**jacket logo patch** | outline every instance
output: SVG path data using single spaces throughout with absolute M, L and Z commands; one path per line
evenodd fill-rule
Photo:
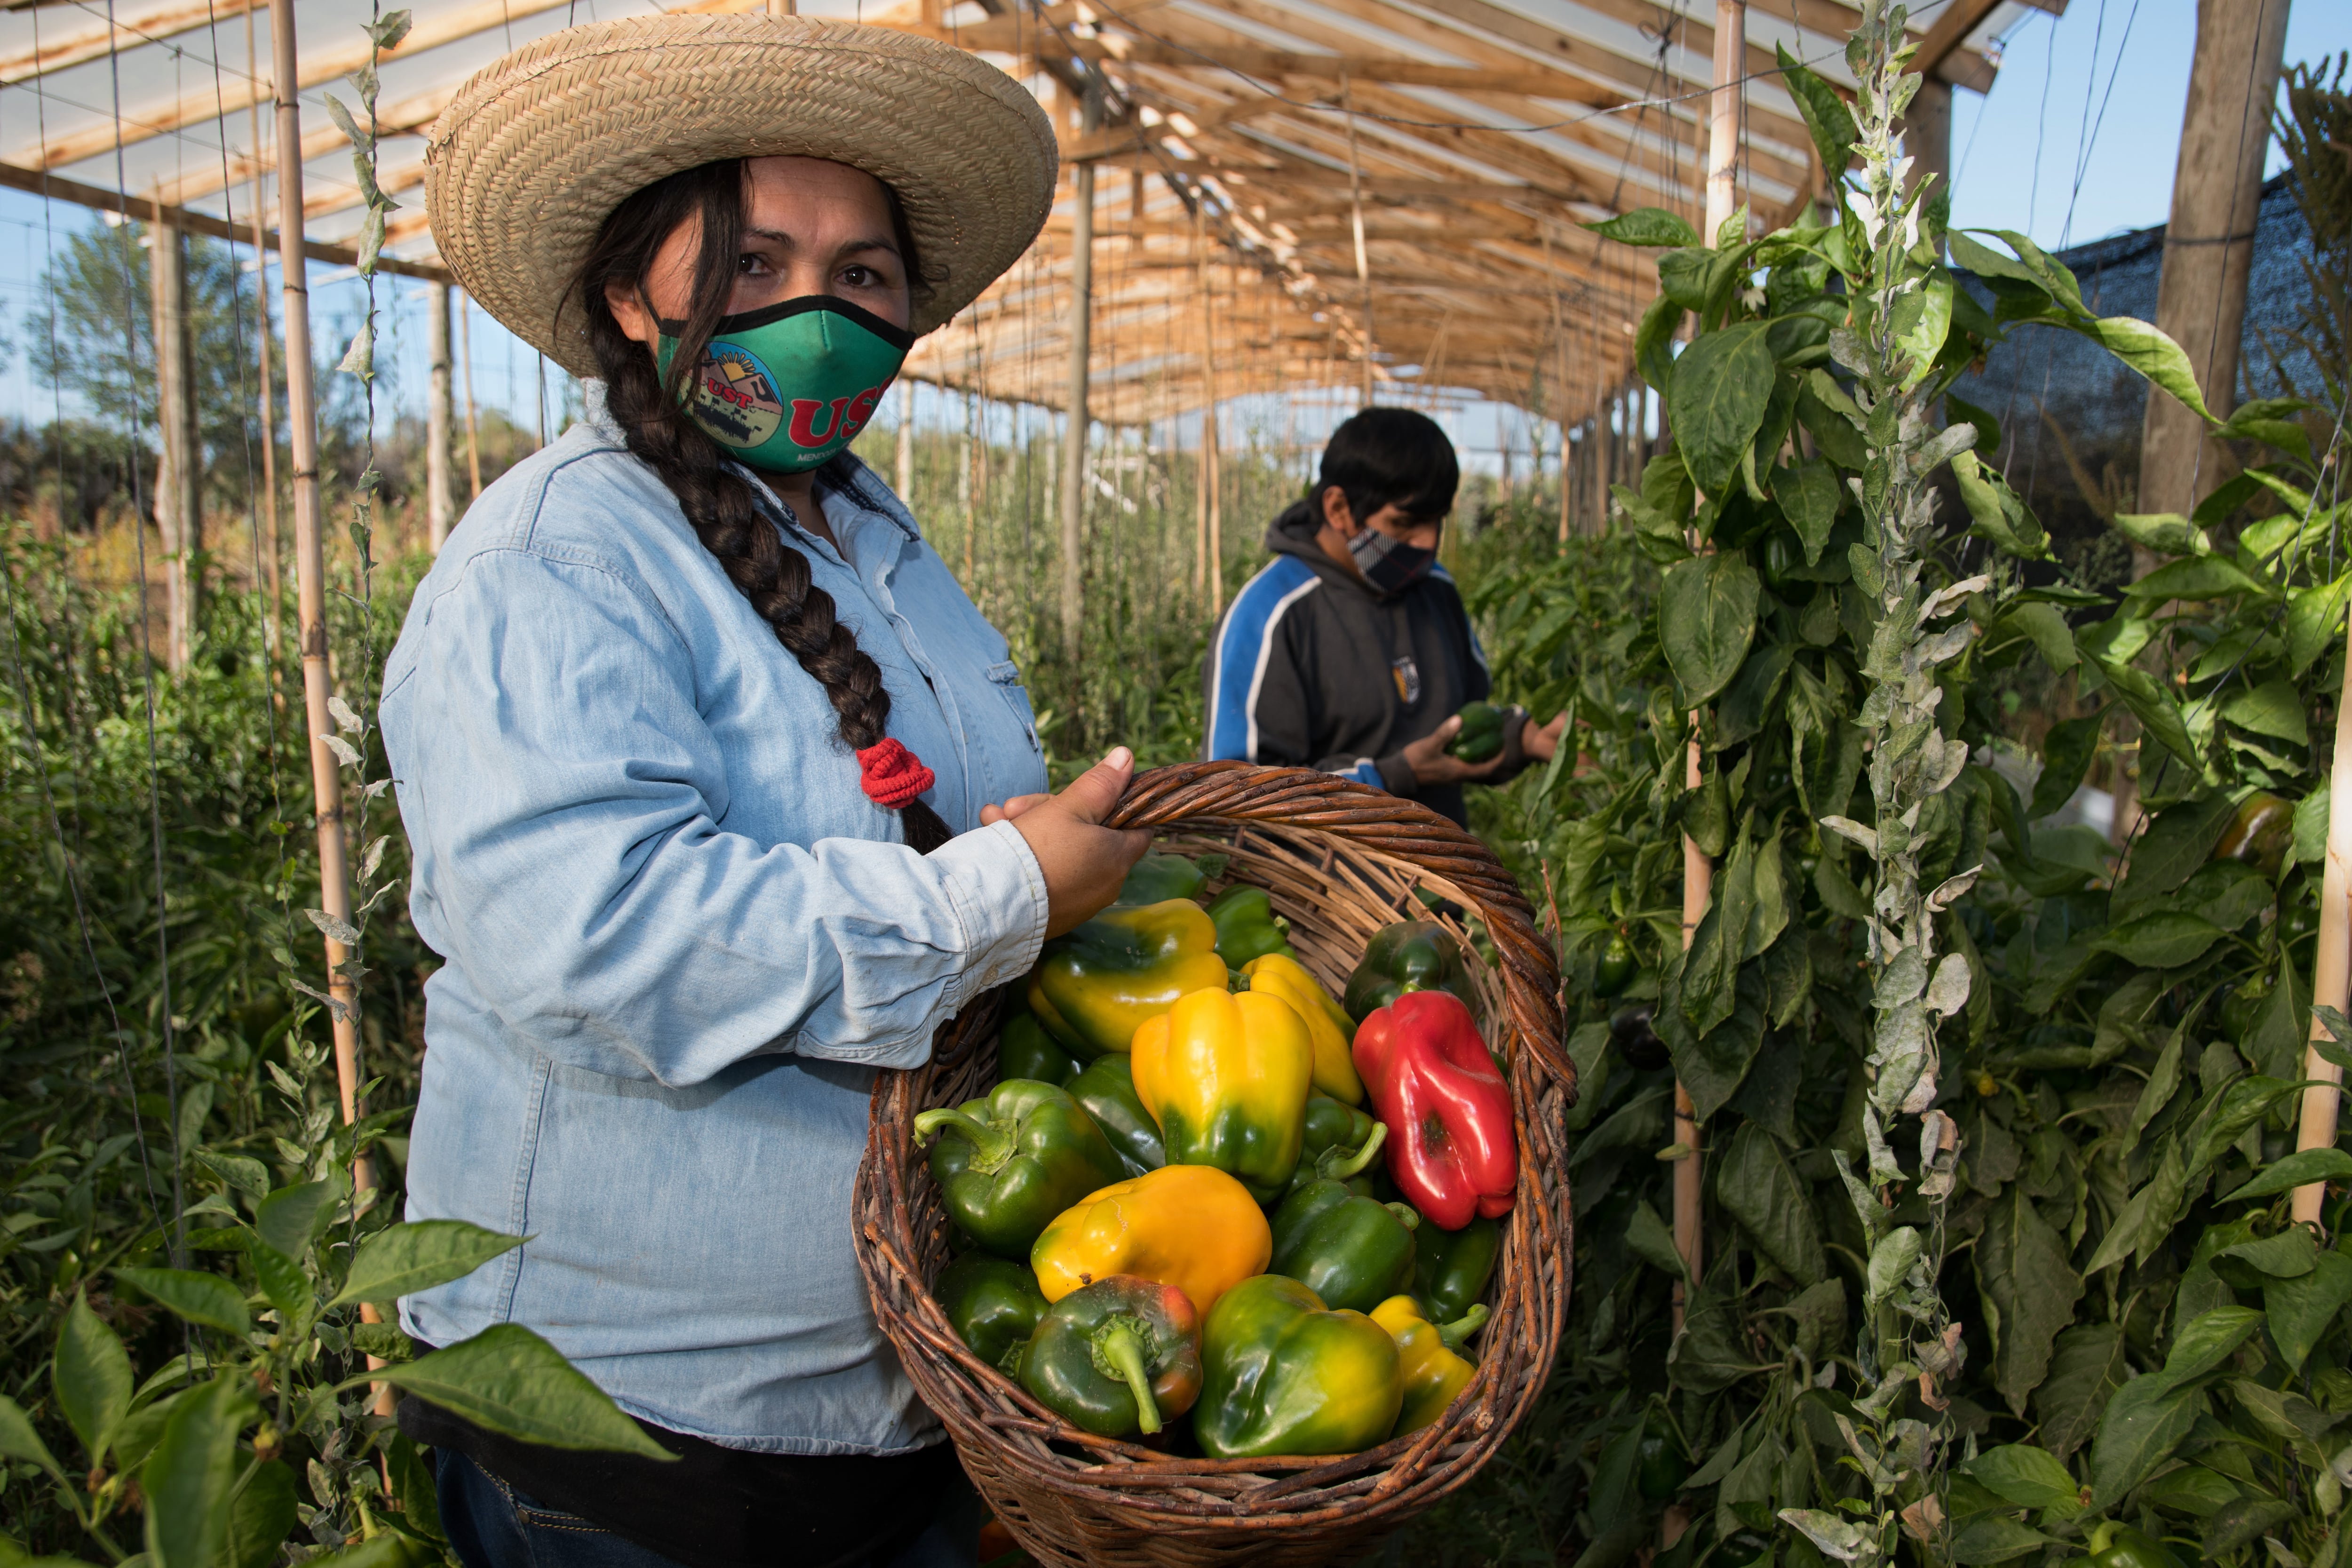
M 1417 703 L 1422 693 L 1422 681 L 1416 660 L 1408 656 L 1392 660 L 1391 672 L 1392 679 L 1400 700 L 1408 706 Z

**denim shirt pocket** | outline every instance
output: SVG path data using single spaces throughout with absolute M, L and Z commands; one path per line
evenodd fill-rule
M 1034 713 L 1025 686 L 1022 683 L 1017 664 L 1008 659 L 988 666 L 984 676 L 999 691 L 1012 710 L 1017 724 L 1028 740 L 1033 750 L 1042 759 L 1042 744 L 1036 728 Z

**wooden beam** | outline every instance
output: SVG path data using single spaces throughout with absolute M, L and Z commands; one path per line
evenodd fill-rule
M 1182 110 L 1195 129 L 1187 132 L 1166 120 L 1155 126 L 1136 122 L 1083 135 L 1063 146 L 1060 156 L 1066 164 L 1091 163 L 1118 153 L 1153 149 L 1164 137 L 1179 137 L 1192 143 L 1224 126 L 1282 109 L 1285 105 L 1279 99 L 1263 97 L 1234 101 L 1203 111 Z
M 167 0 L 138 10 L 118 9 L 111 18 L 61 30 L 52 29 L 37 47 L 29 42 L 20 47 L 0 53 L 0 85 L 10 85 L 75 66 L 241 16 L 252 5 L 253 0 Z
M 2002 0 L 1951 0 L 1944 13 L 1920 41 L 1906 71 L 1934 77 L 1938 76 L 1940 67 L 1958 49 L 1964 41 L 1999 5 Z
M 0 185 L 99 210 L 115 212 L 142 222 L 166 222 L 187 230 L 241 244 L 251 244 L 251 232 L 220 218 L 134 195 L 126 198 L 116 191 L 11 164 L 0 163 Z M 442 283 L 455 282 L 453 274 L 436 263 L 403 261 L 387 256 L 378 258 L 379 270 Z M 352 247 L 306 240 L 302 242 L 302 254 L 311 260 L 356 266 L 357 253 Z M 270 243 L 279 243 L 273 233 Z
M 428 128 L 457 94 L 463 83 L 454 81 L 378 110 L 379 136 L 382 140 L 418 133 Z M 194 164 L 181 180 L 160 188 L 163 200 L 182 205 L 215 194 L 224 188 L 225 179 L 220 161 L 204 161 Z M 330 121 L 305 132 L 301 158 L 307 163 L 349 144 L 349 139 Z M 248 153 L 229 153 L 226 184 L 240 183 L 270 174 L 273 164 Z

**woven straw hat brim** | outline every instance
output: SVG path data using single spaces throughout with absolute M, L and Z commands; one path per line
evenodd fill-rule
M 640 17 L 564 29 L 504 57 L 469 79 L 429 132 L 426 196 L 439 254 L 467 292 L 505 326 L 579 376 L 595 373 L 580 310 L 556 318 L 569 283 L 606 217 L 628 195 L 672 174 L 726 158 L 770 155 L 812 155 L 864 169 L 898 193 L 930 290 L 916 294 L 910 328 L 919 335 L 945 323 L 1014 263 L 1041 229 L 1051 208 L 1059 158 L 1051 122 L 1033 97 L 1003 72 L 948 43 L 878 27 L 758 14 Z

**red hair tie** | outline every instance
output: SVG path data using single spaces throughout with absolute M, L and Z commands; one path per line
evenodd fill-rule
M 861 785 L 869 798 L 886 809 L 901 809 L 934 785 L 936 774 L 896 738 L 887 738 L 856 753 L 861 767 Z

